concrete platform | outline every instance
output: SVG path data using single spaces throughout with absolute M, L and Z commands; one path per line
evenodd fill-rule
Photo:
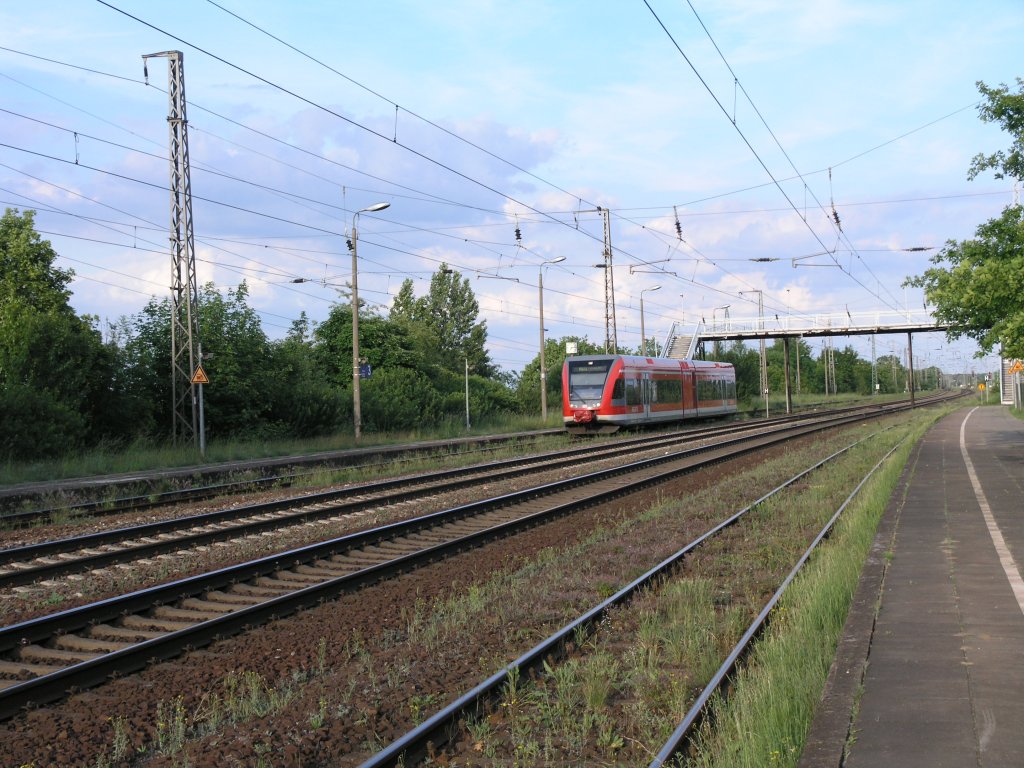
M 1001 406 L 963 409 L 939 421 L 915 448 L 886 512 L 861 579 L 830 676 L 799 764 L 803 768 L 915 768 L 1024 766 L 1024 508 L 1024 424 Z

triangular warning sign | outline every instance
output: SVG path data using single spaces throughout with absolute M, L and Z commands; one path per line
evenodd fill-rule
M 1024 372 L 1024 363 L 1019 359 L 1014 361 L 1013 365 L 1009 368 L 1008 373 L 1012 374 L 1016 373 L 1020 373 Z
M 191 383 L 196 384 L 208 384 L 209 380 L 205 372 L 201 366 L 197 366 L 194 374 L 191 380 Z

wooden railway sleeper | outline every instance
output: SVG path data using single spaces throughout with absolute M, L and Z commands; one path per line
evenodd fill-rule
M 0 690 L 18 683 L 53 671 L 53 666 L 35 664 L 21 660 L 0 660 Z
M 35 644 L 21 646 L 15 653 L 18 659 L 33 662 L 57 662 L 59 667 L 90 660 L 103 654 L 89 652 L 68 650 L 56 648 L 51 648 Z
M 328 561 L 318 561 L 313 563 L 299 566 L 294 569 L 297 573 L 313 575 L 324 574 L 329 578 L 335 578 L 347 575 L 351 573 L 353 569 L 338 568 L 335 564 Z
M 268 599 L 278 596 L 290 590 L 290 588 L 285 588 L 280 586 L 274 587 L 268 585 L 253 583 L 234 584 L 230 588 L 230 593 L 239 595 L 260 597 L 261 599 L 257 602 L 264 602 Z
M 133 628 L 108 624 L 100 624 L 90 627 L 89 634 L 94 637 L 125 641 L 131 643 L 137 643 L 165 635 L 162 631 Z
M 273 589 L 279 594 L 288 593 L 294 591 L 295 584 L 279 578 L 266 576 L 255 579 L 252 583 L 256 586 Z
M 210 600 L 202 598 L 189 598 L 181 602 L 181 607 L 185 609 L 189 609 L 212 614 L 216 616 L 222 615 L 233 612 L 239 609 L 240 605 L 234 604 L 235 605 Z
M 261 596 L 242 594 L 236 591 L 229 592 L 218 590 L 213 590 L 204 595 L 205 599 L 214 603 L 222 603 L 234 605 L 241 607 L 258 604 L 264 602 L 265 598 Z
M 179 630 L 193 630 L 196 626 L 196 621 L 212 620 L 232 611 L 225 611 L 219 605 L 215 610 L 198 612 L 179 608 L 160 607 L 153 610 L 152 615 L 126 615 L 121 622 L 125 627 L 151 630 L 162 630 L 171 634 Z M 270 599 L 294 590 L 295 579 L 282 578 L 283 572 L 277 571 L 271 575 L 258 577 L 248 582 L 233 585 L 229 591 L 252 596 L 261 594 Z M 486 516 L 480 519 L 486 521 L 484 526 L 461 523 L 449 526 L 449 530 L 469 533 L 481 540 L 493 538 L 487 528 L 495 523 Z M 379 543 L 375 546 L 371 546 L 361 552 L 349 552 L 345 557 L 349 560 L 356 560 L 369 556 L 375 548 L 380 554 L 399 545 L 394 542 Z M 433 552 L 425 552 L 418 564 L 434 559 Z M 373 576 L 381 579 L 385 578 L 384 572 L 375 570 Z M 499 516 L 506 519 L 511 516 L 507 507 Z M 374 565 L 393 558 L 381 557 L 373 561 Z M 460 548 L 466 542 L 458 542 L 454 548 Z M 243 631 L 249 624 L 239 625 Z M 408 549 L 402 549 L 402 554 L 408 553 Z M 280 560 L 274 564 L 280 568 Z M 437 559 L 445 557 L 439 553 Z M 60 649 L 50 649 L 51 653 Z
M 153 616 L 159 619 L 184 620 L 194 624 L 198 622 L 222 617 L 223 613 L 215 611 L 203 611 L 187 609 L 169 606 L 163 606 L 153 611 Z
M 330 575 L 325 572 L 317 572 L 315 568 L 308 571 L 299 573 L 297 569 L 293 570 L 283 571 L 274 574 L 274 578 L 281 583 L 288 584 L 292 589 L 306 585 L 319 583 L 329 579 Z
M 58 649 L 91 653 L 95 655 L 116 651 L 133 644 L 129 642 L 123 642 L 84 635 L 71 634 L 58 637 L 54 642 L 54 647 Z
M 192 627 L 194 623 L 161 619 L 153 617 L 134 614 L 130 614 L 119 620 L 124 627 L 148 630 L 159 630 L 162 634 Z

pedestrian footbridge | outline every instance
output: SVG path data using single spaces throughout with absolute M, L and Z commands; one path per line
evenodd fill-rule
M 662 357 L 681 359 L 702 357 L 705 343 L 735 340 L 762 340 L 782 338 L 785 345 L 785 371 L 787 413 L 793 409 L 789 384 L 789 340 L 795 338 L 906 333 L 908 340 L 910 399 L 914 402 L 912 333 L 946 331 L 949 325 L 938 322 L 927 310 L 897 310 L 856 313 L 851 312 L 774 314 L 745 318 L 732 318 L 726 308 L 723 317 L 713 317 L 710 324 L 702 317 L 695 327 L 673 322 L 662 348 Z

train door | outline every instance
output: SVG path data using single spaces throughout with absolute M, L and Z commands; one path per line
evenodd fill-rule
M 697 409 L 696 382 L 696 373 L 692 370 L 683 371 L 682 377 L 683 385 L 683 408 L 687 415 L 695 416 Z
M 646 371 L 642 373 L 643 410 L 643 414 L 645 421 L 650 419 L 651 414 L 651 404 L 654 399 L 654 391 L 655 383 L 651 376 L 651 373 Z

